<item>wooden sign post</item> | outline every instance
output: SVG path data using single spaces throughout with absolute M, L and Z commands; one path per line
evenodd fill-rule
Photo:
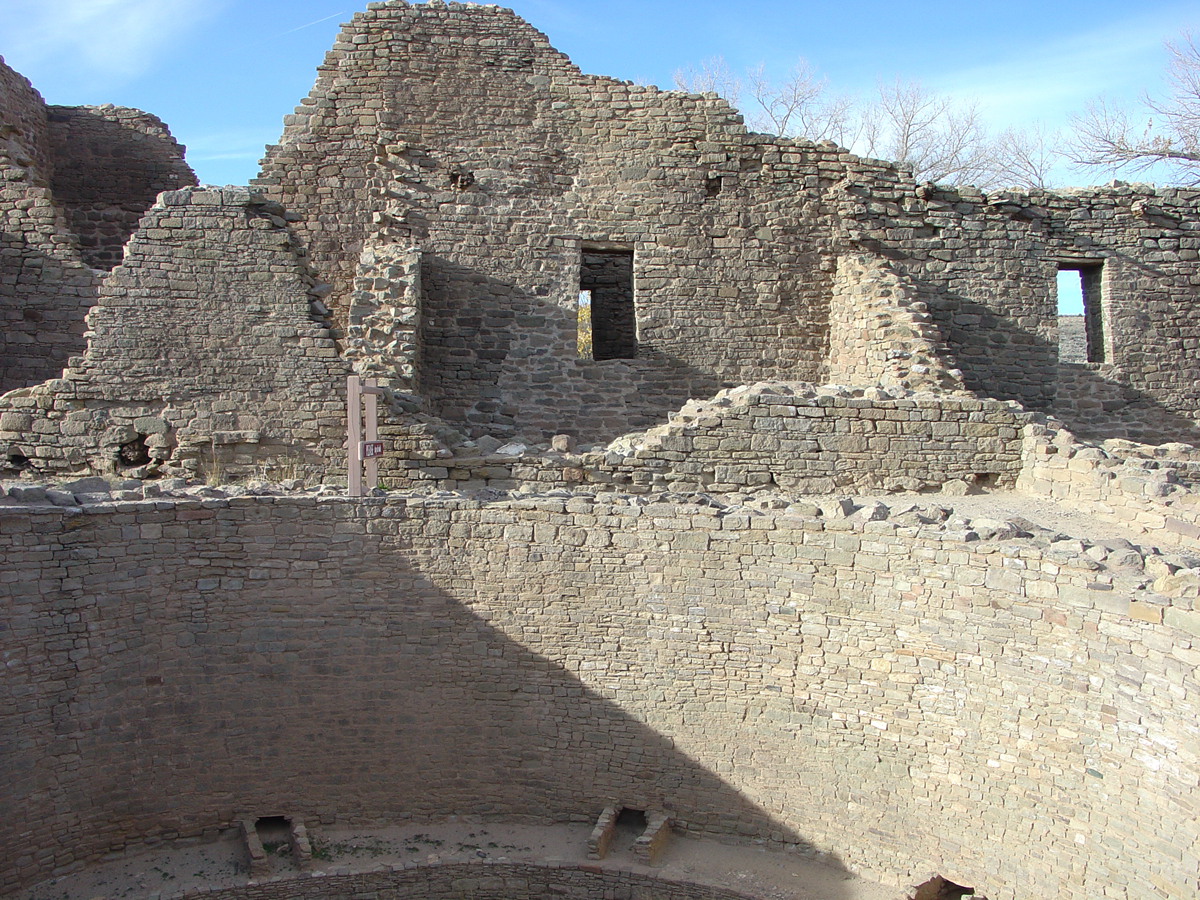
M 364 482 L 368 490 L 377 487 L 378 458 L 383 455 L 383 443 L 377 439 L 377 396 L 384 394 L 384 389 L 376 386 L 375 378 L 362 379 L 356 375 L 349 375 L 347 381 L 347 445 L 348 467 L 348 497 L 363 497 Z M 365 416 L 363 407 L 365 402 Z

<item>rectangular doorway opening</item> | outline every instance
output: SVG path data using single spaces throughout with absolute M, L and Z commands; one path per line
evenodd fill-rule
M 584 245 L 581 255 L 578 317 L 579 321 L 578 349 L 581 356 L 590 355 L 594 360 L 631 359 L 637 356 L 637 337 L 633 274 L 634 253 L 632 249 L 612 249 Z M 585 352 L 585 346 L 590 340 L 590 354 Z
M 1102 297 L 1102 263 L 1060 263 L 1056 283 L 1059 344 L 1059 362 L 1064 363 L 1105 363 L 1105 350 Z

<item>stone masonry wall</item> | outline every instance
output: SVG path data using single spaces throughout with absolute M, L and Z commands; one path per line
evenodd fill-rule
M 510 453 L 507 447 L 486 455 L 464 444 L 440 456 L 417 450 L 386 455 L 379 470 L 391 487 L 435 487 L 454 490 L 511 489 L 533 483 L 541 489 L 582 485 L 591 490 L 642 493 L 666 490 L 717 494 L 776 489 L 792 494 L 937 490 L 953 479 L 995 487 L 1013 487 L 1022 466 L 1022 428 L 1032 417 L 1011 403 L 898 391 L 895 396 L 878 388 L 856 389 L 793 383 L 745 386 L 721 392 L 709 401 L 691 401 L 661 426 L 621 437 L 605 448 L 578 453 Z
M 96 107 L 49 107 L 47 111 L 49 143 L 54 162 L 51 185 L 55 198 L 65 211 L 70 229 L 79 239 L 83 260 L 90 267 L 111 270 L 121 262 L 124 245 L 160 192 L 197 185 L 196 177 L 183 158 L 184 148 L 178 145 L 161 119 L 139 110 L 108 105 Z
M 747 134 L 733 111 L 711 97 L 670 93 L 582 75 L 538 33 L 503 9 L 376 3 L 348 24 L 321 68 L 313 91 L 288 119 L 281 143 L 269 152 L 259 184 L 305 215 L 299 231 L 312 243 L 314 263 L 331 284 L 334 313 L 345 306 L 356 254 L 375 232 L 422 246 L 427 309 L 423 367 L 432 410 L 473 435 L 546 437 L 555 429 L 590 440 L 647 425 L 684 399 L 736 383 L 776 378 L 815 380 L 870 360 L 871 379 L 896 377 L 894 360 L 849 352 L 864 314 L 897 340 L 901 329 L 918 324 L 920 352 L 940 358 L 976 392 L 1043 409 L 1052 405 L 1058 384 L 1054 279 L 1059 266 L 1109 259 L 1113 343 L 1138 368 L 1133 319 L 1164 307 L 1163 347 L 1200 338 L 1189 316 L 1200 274 L 1192 252 L 1195 192 L 1173 191 L 1148 199 L 1125 187 L 1059 196 L 920 185 L 892 164 L 858 158 L 835 147 Z M 618 364 L 574 359 L 574 311 L 582 248 L 607 245 L 633 248 L 638 358 Z M 875 291 L 834 284 L 837 262 L 850 257 L 888 265 L 905 285 L 906 308 Z M 1128 382 L 1175 413 L 1189 409 L 1188 380 L 1152 361 Z M 829 351 L 830 302 L 837 302 L 837 343 Z
M 904 389 L 963 390 L 962 372 L 950 367 L 946 360 L 947 350 L 924 302 L 913 287 L 904 283 L 885 261 L 864 254 L 856 257 L 839 257 L 831 304 L 830 325 L 829 381 L 843 384 L 876 384 Z
M 423 250 L 423 385 L 433 412 L 472 434 L 542 438 L 567 430 L 583 440 L 608 439 L 632 428 L 648 427 L 692 396 L 709 396 L 723 386 L 769 378 L 819 380 L 824 364 L 831 265 L 823 252 L 837 226 L 820 199 L 826 161 L 836 166 L 842 151 L 750 136 L 727 104 L 712 97 L 671 93 L 582 74 L 541 35 L 505 9 L 393 3 L 373 6 L 346 26 L 318 74 L 317 85 L 287 122 L 281 144 L 271 149 L 256 185 L 305 217 L 298 226 L 321 276 L 330 282 L 335 319 L 344 314 L 357 256 L 376 233 Z M 602 361 L 577 359 L 575 314 L 583 247 L 616 245 L 633 251 L 638 358 Z
M 89 339 L 87 353 L 73 358 L 61 378 L 0 397 L 0 443 L 36 473 L 121 472 L 137 477 L 169 470 L 219 477 L 244 477 L 281 462 L 323 474 L 344 464 L 346 363 L 339 358 L 326 324 L 314 311 L 313 281 L 302 249 L 291 234 L 282 209 L 243 188 L 218 191 L 187 190 L 164 193 L 129 244 L 124 261 L 104 282 L 98 303 L 88 315 Z
M 354 900 L 367 896 L 381 900 L 536 900 L 555 895 L 564 895 L 581 900 L 687 900 L 739 900 L 752 895 L 699 884 L 677 882 L 641 873 L 606 871 L 572 865 L 540 866 L 496 863 L 431 865 L 408 865 L 391 871 L 280 881 L 240 888 L 207 892 L 204 896 L 213 900 Z
M 1057 262 L 1065 267 L 1100 263 L 1100 320 L 1103 332 L 1104 365 L 1086 367 L 1092 371 L 1093 393 L 1106 393 L 1102 385 L 1115 383 L 1124 387 L 1124 406 L 1118 413 L 1124 436 L 1149 441 L 1180 440 L 1196 443 L 1200 435 L 1195 424 L 1200 414 L 1200 273 L 1200 217 L 1197 212 L 1200 190 L 1116 184 L 1110 187 L 1036 196 L 1036 202 L 1047 209 Z M 1101 427 L 1094 419 L 1068 420 L 1079 431 Z
M 50 191 L 54 165 L 44 103 L 28 81 L 0 61 L 0 393 L 58 376 L 70 356 L 83 350 L 84 316 L 96 297 L 98 278 L 80 259 L 77 239 L 71 234 L 62 209 Z
M 1024 462 L 1017 486 L 1027 492 L 1067 502 L 1105 521 L 1117 523 L 1141 532 L 1160 534 L 1165 531 L 1170 540 L 1200 551 L 1200 496 L 1194 490 L 1194 464 L 1183 466 L 1171 459 L 1131 457 L 1109 453 L 1100 448 L 1077 443 L 1071 433 L 1034 425 L 1027 429 L 1022 453 Z M 1177 466 L 1191 472 L 1190 485 L 1181 483 Z
M 1053 533 L 1024 538 L 1014 525 L 920 518 L 828 520 L 790 513 L 578 495 L 496 503 L 394 497 L 372 501 L 265 498 L 113 502 L 78 508 L 0 506 L 6 568 L 0 579 L 10 624 L 0 637 L 6 662 L 0 740 L 10 784 L 0 799 L 0 862 L 5 886 L 41 878 L 117 847 L 208 831 L 268 810 L 289 809 L 311 824 L 454 815 L 590 821 L 605 804 L 666 809 L 680 828 L 816 846 L 894 885 L 937 871 L 996 897 L 1194 896 L 1197 782 L 1198 610 L 1140 588 L 1128 553 L 1096 554 Z

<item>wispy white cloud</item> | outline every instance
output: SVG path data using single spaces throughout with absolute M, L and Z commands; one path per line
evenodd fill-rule
M 1010 124 L 1042 120 L 1057 125 L 1079 110 L 1089 100 L 1103 93 L 1133 99 L 1144 91 L 1154 92 L 1160 85 L 1166 58 L 1163 42 L 1177 36 L 1182 24 L 1179 17 L 1157 14 L 1134 18 L 1102 28 L 1046 41 L 1004 61 L 945 73 L 930 82 L 930 87 L 978 104 L 989 119 Z
M 5 0 L 4 16 L 0 18 L 0 50 L 8 63 L 19 71 L 33 70 L 48 62 L 106 79 L 120 80 L 134 77 L 142 73 L 194 26 L 220 9 L 229 0 Z

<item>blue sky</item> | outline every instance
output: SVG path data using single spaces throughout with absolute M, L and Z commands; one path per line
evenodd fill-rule
M 808 59 L 837 91 L 869 94 L 878 79 L 918 79 L 927 87 L 977 101 L 994 128 L 1043 121 L 1056 128 L 1098 94 L 1135 100 L 1143 90 L 1159 90 L 1166 57 L 1162 44 L 1186 27 L 1200 28 L 1200 9 L 1195 2 L 1130 2 L 1126 0 L 973 2 L 788 2 L 765 0 L 734 5 L 713 0 L 517 0 L 511 6 L 587 72 L 671 87 L 673 71 L 721 53 L 735 72 L 763 62 L 768 72 L 782 77 L 800 55 Z M 0 23 L 0 54 L 54 104 L 126 104 L 160 115 L 188 148 L 188 159 L 204 183 L 243 183 L 255 175 L 264 144 L 277 140 L 283 118 L 311 88 L 316 69 L 342 22 L 366 3 L 343 0 L 6 0 Z M 1065 173 L 1062 182 L 1086 182 L 1089 176 Z

